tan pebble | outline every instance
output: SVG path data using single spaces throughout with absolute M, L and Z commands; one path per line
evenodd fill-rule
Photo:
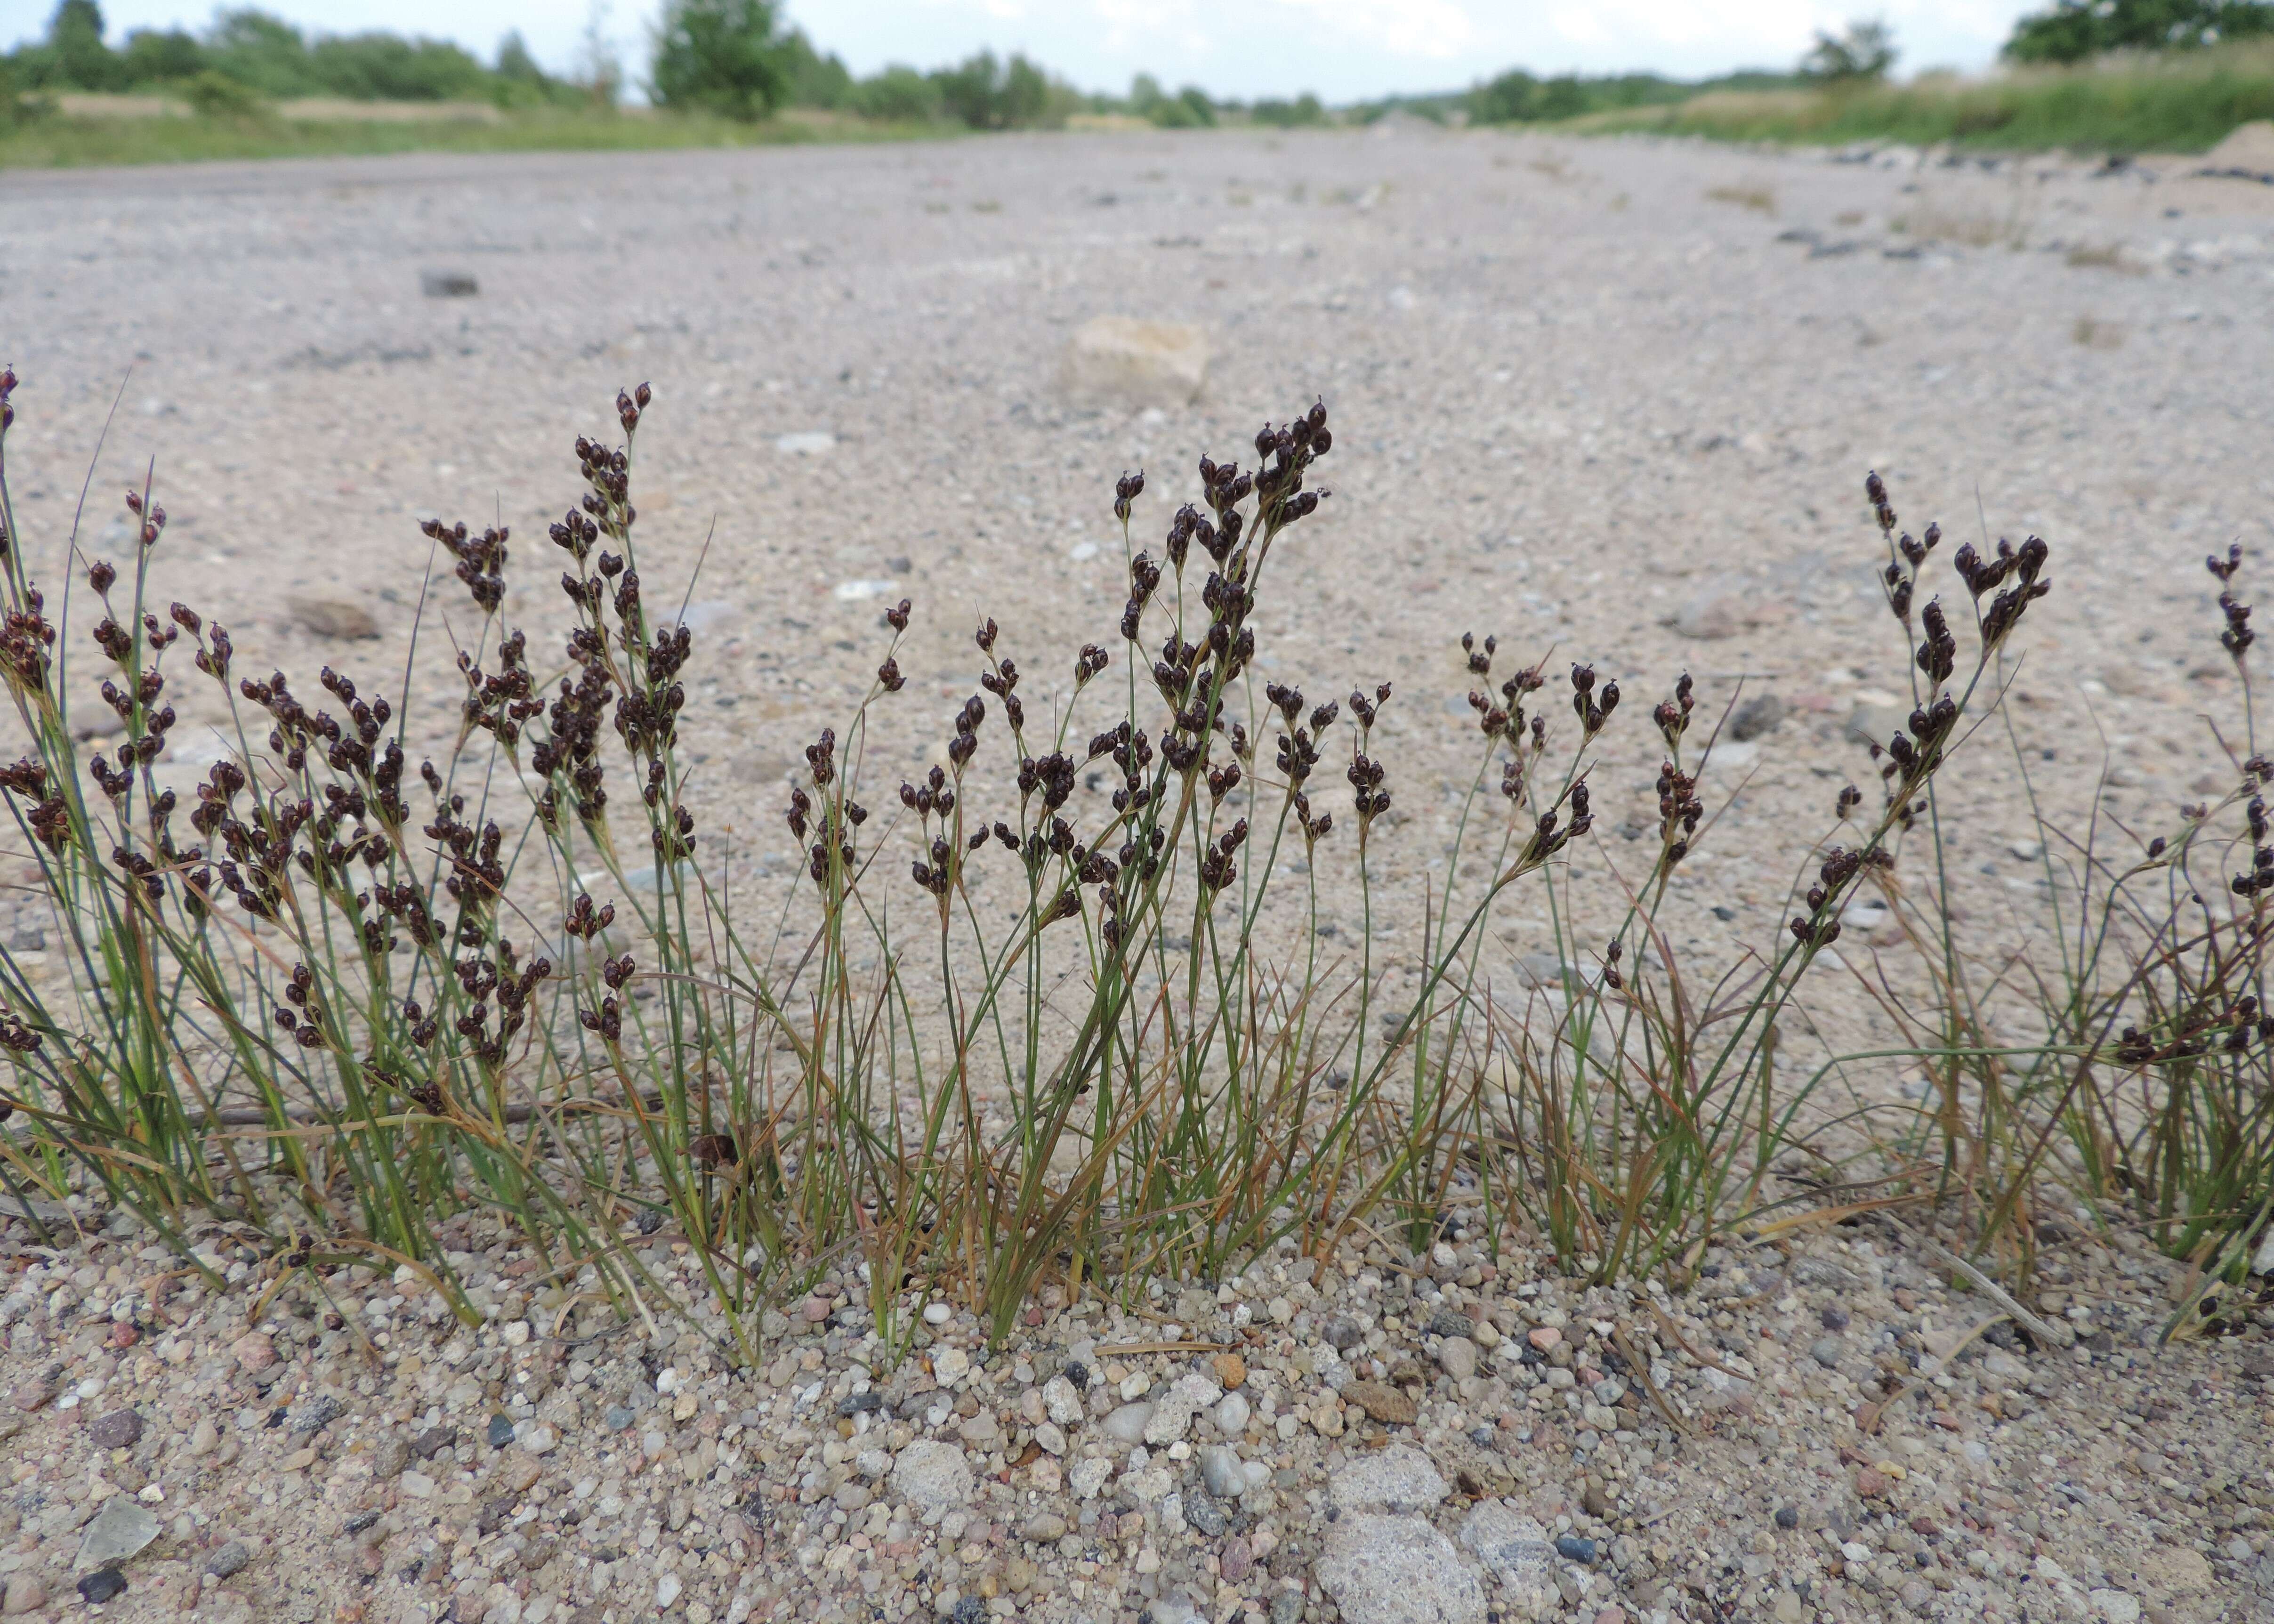
M 1216 1378 L 1226 1390 L 1239 1389 L 1246 1379 L 1247 1369 L 1244 1357 L 1236 1353 L 1223 1353 L 1216 1356 L 1212 1363 Z
M 1418 1417 L 1418 1408 L 1412 1400 L 1402 1392 L 1385 1384 L 1371 1381 L 1359 1381 L 1348 1384 L 1342 1391 L 1344 1401 L 1356 1403 L 1375 1420 L 1389 1424 L 1411 1425 Z

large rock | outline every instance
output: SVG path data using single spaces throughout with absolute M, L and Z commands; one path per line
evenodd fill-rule
M 1329 1526 L 1323 1552 L 1315 1567 L 1316 1578 L 1337 1605 L 1346 1624 L 1486 1624 L 1486 1599 L 1482 1584 L 1449 1541 L 1420 1517 L 1347 1513 Z
M 1137 410 L 1148 407 L 1184 405 L 1197 398 L 1204 385 L 1211 351 L 1205 333 L 1197 326 L 1102 315 L 1083 325 L 1072 338 L 1065 356 L 1061 381 L 1067 395 L 1080 404 Z
M 974 1477 L 962 1451 L 951 1445 L 935 1440 L 920 1440 L 911 1444 L 900 1453 L 892 1475 L 892 1486 L 896 1493 L 923 1515 L 941 1514 L 969 1504 L 974 1492 Z
M 1383 1508 L 1397 1512 L 1423 1511 L 1444 1500 L 1450 1489 L 1428 1456 L 1412 1446 L 1400 1443 L 1358 1457 L 1334 1474 L 1329 1488 L 1334 1506 L 1345 1511 Z

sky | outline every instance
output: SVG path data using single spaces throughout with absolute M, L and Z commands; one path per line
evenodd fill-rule
M 1174 87 L 1195 83 L 1222 100 L 1315 92 L 1330 102 L 1463 87 L 1513 65 L 1541 72 L 1645 70 L 1690 79 L 1743 66 L 1788 67 L 1820 26 L 1836 31 L 1850 15 L 1878 14 L 1891 23 L 1902 52 L 1898 71 L 1985 68 L 2029 0 L 790 0 L 787 19 L 863 75 L 895 61 L 929 69 L 990 46 L 999 54 L 1021 51 L 1087 90 L 1122 91 L 1140 71 Z M 254 0 L 311 31 L 349 33 L 371 28 L 454 39 L 486 61 L 507 30 L 519 28 L 541 64 L 565 72 L 578 64 L 590 19 L 578 0 Z M 113 43 L 136 26 L 203 28 L 214 12 L 213 0 L 102 0 Z M 599 21 L 636 79 L 645 67 L 647 28 L 665 0 L 606 0 Z M 41 35 L 54 0 L 0 0 L 0 44 Z

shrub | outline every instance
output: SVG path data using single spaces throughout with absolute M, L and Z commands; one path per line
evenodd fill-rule
M 145 29 L 130 33 L 123 54 L 123 76 L 131 85 L 164 85 L 192 79 L 206 68 L 206 55 L 195 38 L 180 29 L 162 31 Z
M 703 110 L 743 120 L 763 118 L 781 102 L 789 87 L 788 64 L 782 42 L 776 37 L 775 14 L 769 0 L 671 0 L 658 24 L 651 84 L 659 104 L 677 110 Z
M 490 77 L 478 61 L 456 44 L 421 38 L 407 39 L 388 34 L 369 33 L 350 36 L 325 36 L 315 40 L 307 51 L 307 72 L 324 93 L 355 100 L 445 101 L 482 96 Z
M 197 74 L 184 89 L 184 97 L 194 114 L 213 118 L 244 118 L 254 117 L 265 110 L 266 104 L 254 88 L 218 71 L 209 69 Z
M 1325 124 L 1327 120 L 1325 110 L 1315 94 L 1306 91 L 1291 102 L 1274 99 L 1259 100 L 1250 110 L 1250 119 L 1256 124 L 1282 128 L 1310 127 Z
M 1034 126 L 1043 122 L 1050 112 L 1052 98 L 1050 84 L 1041 69 L 1021 55 L 1014 54 L 1006 61 L 998 60 L 990 50 L 983 50 L 956 66 L 935 72 L 930 77 L 946 113 L 972 129 L 992 130 Z
M 1804 79 L 1834 85 L 1845 86 L 1870 84 L 1884 80 L 1898 57 L 1892 33 L 1885 22 L 1874 19 L 1850 22 L 1840 36 L 1818 29 L 1812 49 L 1803 58 L 1799 70 Z
M 941 117 L 943 103 L 939 88 L 930 79 L 913 68 L 893 64 L 855 87 L 851 103 L 861 115 L 877 120 L 898 123 L 930 123 Z
M 2013 61 L 2025 63 L 2075 63 L 2119 50 L 2150 51 L 2193 49 L 2274 34 L 2274 4 L 2266 0 L 2059 0 L 2049 9 L 2019 18 L 2002 53 Z

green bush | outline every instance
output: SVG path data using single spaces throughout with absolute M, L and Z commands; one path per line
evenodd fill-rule
M 894 123 L 930 123 L 941 117 L 943 107 L 940 91 L 931 79 L 914 68 L 894 64 L 855 87 L 850 103 L 855 111 L 869 118 Z
M 983 50 L 953 67 L 936 72 L 930 78 L 946 113 L 975 130 L 1029 127 L 1044 122 L 1051 103 L 1050 85 L 1041 69 L 1022 56 L 1014 54 L 1005 62 L 998 60 L 990 50 Z
M 129 34 L 123 55 L 124 79 L 134 86 L 170 84 L 192 79 L 206 68 L 205 53 L 194 37 L 179 29 L 162 31 L 145 29 Z
M 216 70 L 208 69 L 196 75 L 184 87 L 184 96 L 193 112 L 201 117 L 215 118 L 245 118 L 259 116 L 267 106 L 258 92 L 243 82 Z
M 1316 94 L 1306 91 L 1291 102 L 1269 98 L 1255 102 L 1250 111 L 1250 118 L 1256 124 L 1282 128 L 1307 127 L 1327 123 L 1325 111 Z
M 704 110 L 742 120 L 763 118 L 782 102 L 790 83 L 783 42 L 777 38 L 774 9 L 766 0 L 671 0 L 657 29 L 651 88 L 659 104 L 680 111 Z
M 489 76 L 478 60 L 455 44 L 427 39 L 407 39 L 380 32 L 354 35 L 319 37 L 307 50 L 309 74 L 324 93 L 355 100 L 442 101 L 480 96 Z

